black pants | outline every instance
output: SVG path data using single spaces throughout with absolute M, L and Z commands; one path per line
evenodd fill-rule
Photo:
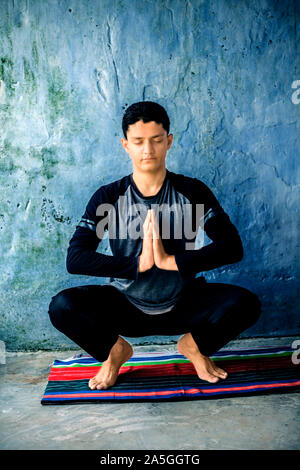
M 198 277 L 185 286 L 181 292 L 181 296 L 171 311 L 162 314 L 150 315 L 144 313 L 130 303 L 124 295 L 111 285 L 96 285 L 80 286 L 66 289 L 53 296 L 49 308 L 49 316 L 54 327 L 67 336 L 95 359 L 102 362 L 108 358 L 110 350 L 120 335 L 128 337 L 139 337 L 157 335 L 182 335 L 190 331 L 201 353 L 207 356 L 212 355 L 242 332 L 257 322 L 261 312 L 261 303 L 258 297 L 246 288 L 229 284 L 207 282 L 204 277 Z

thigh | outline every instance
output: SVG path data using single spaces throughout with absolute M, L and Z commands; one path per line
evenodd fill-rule
M 67 311 L 71 314 L 89 317 L 94 321 L 100 325 L 102 323 L 109 324 L 120 334 L 133 337 L 142 336 L 147 336 L 151 320 L 150 315 L 145 314 L 132 304 L 128 300 L 124 294 L 111 285 L 85 285 L 64 289 L 54 296 L 52 298 L 49 309 L 51 312 Z
M 170 334 L 183 334 L 190 331 L 195 326 L 205 325 L 209 322 L 211 324 L 219 324 L 226 321 L 234 314 L 246 317 L 248 313 L 253 311 L 255 315 L 259 316 L 260 310 L 260 302 L 256 294 L 243 287 L 231 284 L 219 283 L 210 283 L 199 278 L 196 278 L 187 285 L 183 290 L 180 298 L 171 311 L 166 313 L 161 319 L 161 328 Z
M 225 309 L 228 307 L 243 303 L 249 304 L 259 303 L 257 296 L 252 292 L 244 287 L 228 283 L 198 282 L 198 277 L 188 285 L 186 290 L 182 292 L 182 295 L 175 307 L 175 312 L 177 312 L 181 315 L 183 311 L 188 317 L 191 311 L 192 314 L 198 312 L 203 317 L 210 314 L 215 310 L 221 307 Z
M 128 307 L 126 297 L 121 294 L 114 286 L 106 285 L 85 285 L 65 289 L 61 291 L 53 297 L 50 305 L 50 309 L 63 310 L 69 311 L 75 314 L 79 313 L 82 315 L 89 316 L 100 321 L 104 316 L 106 319 L 114 317 Z

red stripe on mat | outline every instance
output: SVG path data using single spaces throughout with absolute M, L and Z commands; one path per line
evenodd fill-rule
M 281 382 L 274 384 L 267 384 L 255 385 L 239 387 L 220 388 L 198 389 L 192 389 L 186 390 L 180 389 L 169 391 L 145 392 L 130 392 L 130 394 L 127 392 L 104 392 L 104 391 L 97 393 L 98 392 L 91 393 L 61 394 L 46 394 L 43 398 L 85 398 L 91 397 L 95 398 L 95 396 L 103 397 L 130 396 L 137 396 L 141 397 L 146 396 L 160 396 L 167 395 L 171 393 L 181 392 L 185 394 L 194 394 L 200 392 L 209 394 L 214 393 L 225 391 L 238 391 L 256 389 L 266 389 L 277 388 L 283 386 L 300 385 L 300 381 L 291 383 Z
M 222 360 L 214 360 L 214 363 L 224 369 L 229 373 L 248 371 L 281 368 L 296 367 L 297 365 L 292 363 L 291 357 L 284 356 L 280 358 L 266 358 L 258 360 Z M 130 372 L 130 377 L 149 377 L 171 375 L 197 375 L 194 366 L 190 363 L 172 363 L 162 365 L 122 366 L 119 371 L 119 375 Z M 101 366 L 90 366 L 88 367 L 72 367 L 58 368 L 52 367 L 48 380 L 51 381 L 61 381 L 85 379 L 91 378 L 97 373 Z

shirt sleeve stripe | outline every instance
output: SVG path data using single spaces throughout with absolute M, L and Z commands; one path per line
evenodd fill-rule
M 78 225 L 78 226 L 82 227 L 87 228 L 93 231 L 96 231 L 96 226 L 95 222 L 94 222 L 90 220 L 85 218 L 81 218 L 81 220 Z

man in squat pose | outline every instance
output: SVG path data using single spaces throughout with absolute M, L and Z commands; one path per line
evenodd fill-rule
M 155 335 L 182 335 L 177 342 L 178 351 L 191 361 L 200 379 L 213 383 L 227 378 L 227 372 L 218 367 L 209 357 L 246 329 L 255 324 L 261 313 L 261 303 L 257 296 L 246 288 L 230 284 L 207 282 L 204 276 L 195 277 L 198 273 L 240 261 L 243 256 L 243 247 L 237 230 L 210 189 L 201 180 L 171 172 L 166 167 L 166 155 L 172 144 L 173 135 L 169 133 L 170 123 L 165 109 L 157 103 L 148 101 L 135 103 L 128 107 L 123 116 L 122 125 L 124 137 L 121 141 L 133 164 L 133 172 L 129 175 L 98 188 L 91 197 L 70 241 L 66 263 L 68 273 L 109 278 L 104 285 L 93 284 L 66 289 L 53 296 L 49 308 L 49 314 L 52 324 L 103 365 L 89 383 L 90 389 L 107 389 L 115 384 L 120 367 L 133 355 L 133 347 L 121 336 L 136 337 Z M 112 255 L 96 252 L 97 248 L 104 235 L 107 230 Z M 210 238 L 211 244 L 195 249 L 195 241 L 199 228 Z

